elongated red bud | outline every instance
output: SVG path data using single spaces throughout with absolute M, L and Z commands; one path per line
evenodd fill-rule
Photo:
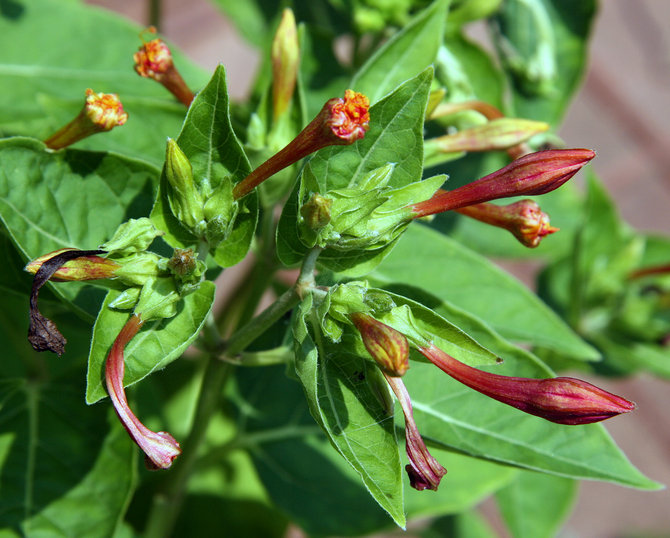
M 168 432 L 153 432 L 143 425 L 129 408 L 123 384 L 123 379 L 125 370 L 124 353 L 125 347 L 141 328 L 143 321 L 138 315 L 133 315 L 122 329 L 113 344 L 106 362 L 105 372 L 106 386 L 116 412 L 124 427 L 133 440 L 145 452 L 145 462 L 148 468 L 152 470 L 169 468 L 176 457 L 182 452 L 178 442 Z
M 598 422 L 635 409 L 635 404 L 621 397 L 608 392 L 582 380 L 566 377 L 538 379 L 505 376 L 485 372 L 466 365 L 448 355 L 433 345 L 418 350 L 427 358 L 437 366 L 456 380 L 485 395 L 530 414 L 535 415 L 556 423 L 570 425 L 578 425 Z
M 344 98 L 334 98 L 327 101 L 319 113 L 289 144 L 258 167 L 234 187 L 233 194 L 234 198 L 238 199 L 246 195 L 268 178 L 285 168 L 316 151 L 325 147 L 335 145 L 348 145 L 353 143 L 357 140 L 363 138 L 369 127 L 369 100 L 365 95 L 346 89 Z
M 80 281 L 104 279 L 114 277 L 116 271 L 122 266 L 113 260 L 96 255 L 90 255 L 82 254 L 83 251 L 72 248 L 65 248 L 41 256 L 33 260 L 26 265 L 24 270 L 34 275 L 41 267 L 43 263 L 65 252 L 69 252 L 73 257 L 58 267 L 48 280 L 55 281 Z M 97 253 L 105 253 L 105 251 L 94 251 Z
M 410 205 L 414 218 L 422 217 L 506 197 L 544 194 L 558 188 L 567 181 L 596 155 L 593 151 L 586 149 L 562 149 L 536 152 L 520 157 L 501 169 L 478 180 L 451 191 L 439 192 L 430 199 Z

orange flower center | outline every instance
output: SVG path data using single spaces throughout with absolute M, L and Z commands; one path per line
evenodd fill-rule
M 128 115 L 124 110 L 120 100 L 116 94 L 95 93 L 92 89 L 87 89 L 85 107 L 86 115 L 100 130 L 105 131 L 111 130 L 113 127 L 122 125 L 126 122 Z
M 339 138 L 352 142 L 361 138 L 364 136 L 369 127 L 369 99 L 363 94 L 346 89 L 344 99 L 333 99 L 330 108 L 330 117 L 327 123 L 332 132 Z

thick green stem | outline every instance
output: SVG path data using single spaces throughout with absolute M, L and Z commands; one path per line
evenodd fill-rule
M 183 444 L 183 453 L 176 461 L 170 474 L 166 488 L 155 496 L 147 524 L 145 536 L 149 538 L 165 538 L 170 536 L 175 523 L 180 511 L 186 491 L 186 487 L 198 456 L 199 449 L 204 439 L 211 418 L 219 406 L 222 390 L 226 380 L 233 367 L 211 356 L 208 361 L 204 376 L 193 422 L 189 436 Z

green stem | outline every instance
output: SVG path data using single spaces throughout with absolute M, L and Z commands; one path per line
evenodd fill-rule
M 183 454 L 177 459 L 169 476 L 170 480 L 165 489 L 155 495 L 152 507 L 149 515 L 145 534 L 146 538 L 165 538 L 171 535 L 175 523 L 180 511 L 186 491 L 186 487 L 198 456 L 199 449 L 204 439 L 211 418 L 219 406 L 223 387 L 233 367 L 211 356 L 208 361 L 204 375 L 191 430 L 186 440 L 183 444 Z

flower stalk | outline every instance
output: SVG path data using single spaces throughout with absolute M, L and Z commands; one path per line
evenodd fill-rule
M 246 195 L 268 178 L 285 168 L 316 151 L 325 147 L 335 145 L 349 145 L 362 138 L 369 127 L 369 101 L 367 97 L 351 90 L 346 90 L 344 98 L 334 98 L 327 101 L 319 113 L 289 144 L 258 167 L 234 187 L 233 194 L 234 199 L 239 199 Z

